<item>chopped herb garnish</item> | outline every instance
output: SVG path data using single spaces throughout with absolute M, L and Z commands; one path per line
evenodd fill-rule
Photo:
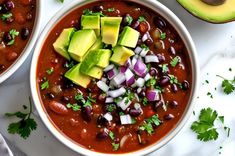
M 81 106 L 76 103 L 74 104 L 70 104 L 70 103 L 66 105 L 68 109 L 69 108 L 70 110 L 70 108 L 74 111 L 76 111 L 81 110 Z
M 94 12 L 88 9 L 84 9 L 86 10 L 83 10 L 83 14 L 86 15 L 90 15 L 97 16 L 95 15 L 100 16 L 104 17 L 105 15 L 101 12 Z
M 134 19 L 130 16 L 126 16 L 126 20 L 129 26 L 130 24 L 131 26 L 131 24 L 133 20 Z
M 109 138 L 110 136 L 111 140 L 114 140 L 115 139 L 115 135 L 111 130 L 109 133 Z
M 113 149 L 115 151 L 119 149 L 119 143 L 112 143 Z
M 64 3 L 64 0 L 56 0 L 62 3 Z
M 68 68 L 72 68 L 74 65 L 75 67 L 75 65 L 74 61 L 69 61 L 71 62 L 66 62 L 65 67 Z
M 138 21 L 141 22 L 145 22 L 146 20 L 143 16 L 139 16 Z
M 161 123 L 161 122 L 158 117 L 158 115 L 153 115 L 153 116 L 146 120 L 143 125 L 139 127 L 139 129 L 145 131 L 149 134 L 153 134 L 154 130 L 153 127 L 153 123 L 155 126 L 159 126 Z
M 207 109 L 202 109 L 200 113 L 199 120 L 194 122 L 193 123 L 191 127 L 192 130 L 196 133 L 197 133 L 197 138 L 201 141 L 205 141 L 216 140 L 218 138 L 219 134 L 217 131 L 218 127 L 217 129 L 214 124 L 215 120 L 216 120 L 220 121 L 223 127 L 225 128 L 224 123 L 224 117 L 220 116 L 218 116 L 218 113 L 210 108 L 205 108 Z
M 126 115 L 122 112 L 119 112 L 119 116 Z
M 153 78 L 149 79 L 146 83 L 146 85 L 147 87 L 151 87 L 157 84 L 155 83 L 157 82 L 155 78 Z
M 207 80 L 204 81 L 208 84 L 209 84 L 209 81 Z
M 130 100 L 127 98 L 126 99 L 124 102 L 126 106 L 128 104 Z
M 84 100 L 84 99 L 82 94 L 78 94 L 76 95 L 75 96 L 75 100 L 80 101 Z
M 212 93 L 208 92 L 207 95 L 208 96 L 211 98 L 213 98 L 213 97 Z
M 225 94 L 227 94 L 227 95 L 232 93 L 235 89 L 235 76 L 233 80 L 229 80 L 224 78 L 224 77 L 217 75 L 219 77 L 223 79 L 222 84 L 222 88 Z
M 161 64 L 163 65 L 159 65 L 162 69 L 162 71 L 163 73 L 167 73 L 169 71 L 168 64 Z
M 47 74 L 50 75 L 54 72 L 54 68 L 52 66 L 50 69 L 46 70 Z
M 41 84 L 41 90 L 44 90 L 49 88 L 49 82 L 50 81 L 46 80 Z
M 9 46 L 14 44 L 15 40 L 15 37 L 19 35 L 19 32 L 14 29 L 11 29 L 9 32 L 9 33 L 11 36 L 12 40 L 6 44 L 9 45 Z
M 172 75 L 169 74 L 170 80 L 171 85 L 172 84 L 176 84 L 180 86 L 180 89 L 182 85 L 178 80 L 176 76 Z
M 145 96 L 142 101 L 142 102 L 145 107 L 148 103 L 148 100 Z
M 229 68 L 229 71 L 232 72 L 232 68 Z
M 119 103 L 120 102 L 122 98 L 118 97 L 114 99 L 115 104 L 116 103 Z
M 176 56 L 176 57 L 172 59 L 170 63 L 172 67 L 176 67 L 177 65 L 181 60 L 179 56 Z
M 129 100 L 127 103 L 130 101 L 132 101 L 135 97 L 134 93 L 133 93 L 128 90 L 125 95 L 127 96 L 127 100 Z
M 87 98 L 90 102 L 95 103 L 96 101 L 96 99 L 92 98 L 91 92 L 88 97 L 87 95 Z
M 92 107 L 91 103 L 92 105 L 91 101 L 87 100 L 84 104 L 83 106 L 85 107 L 89 107 L 87 106 Z
M 117 107 L 113 104 L 109 104 L 111 105 L 107 105 L 107 109 L 109 112 L 113 112 L 116 108 Z
M 32 105 L 31 100 L 29 97 L 30 108 L 29 106 L 29 111 L 28 113 L 24 113 L 20 111 L 13 113 L 6 113 L 5 116 L 10 117 L 16 117 L 20 119 L 18 122 L 16 122 L 9 124 L 8 129 L 8 133 L 13 134 L 17 134 L 21 136 L 22 138 L 27 139 L 30 135 L 33 130 L 36 130 L 37 126 L 37 124 L 33 118 L 31 118 L 32 110 Z
M 161 33 L 160 35 L 160 39 L 163 40 L 166 38 L 166 33 Z
M 7 19 L 12 17 L 13 16 L 12 13 L 5 13 L 7 14 L 2 14 L 1 19 L 4 21 L 8 20 Z
M 114 12 L 116 10 L 113 8 L 108 8 L 107 11 L 110 12 Z
M 141 46 L 140 46 L 142 49 L 149 50 L 149 47 L 145 44 L 141 44 Z
M 149 63 L 148 62 L 147 67 L 147 68 L 149 72 L 151 68 L 151 64 Z

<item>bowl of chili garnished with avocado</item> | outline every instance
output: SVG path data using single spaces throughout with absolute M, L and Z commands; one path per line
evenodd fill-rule
M 44 123 L 54 136 L 71 149 L 83 155 L 135 155 L 144 155 L 158 149 L 165 144 L 177 134 L 191 114 L 193 107 L 193 101 L 197 88 L 199 71 L 194 44 L 186 28 L 172 12 L 160 3 L 156 1 L 118 1 L 106 0 L 96 1 L 71 2 L 57 13 L 46 26 L 37 43 L 31 66 L 30 82 L 32 96 L 37 110 Z
M 0 83 L 7 79 L 9 77 L 17 70 L 27 57 L 32 49 L 35 42 L 38 36 L 39 32 L 40 15 L 41 1 L 39 0 L 0 0 L 0 56 L 1 54 L 0 61 Z

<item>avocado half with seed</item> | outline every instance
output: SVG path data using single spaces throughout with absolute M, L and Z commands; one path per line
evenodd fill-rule
M 235 0 L 177 0 L 180 5 L 181 5 L 188 11 L 195 16 L 199 18 L 208 22 L 215 23 L 225 23 L 233 21 L 235 21 Z

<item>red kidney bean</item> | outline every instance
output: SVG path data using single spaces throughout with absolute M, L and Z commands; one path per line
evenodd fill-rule
M 21 39 L 24 40 L 25 40 L 29 37 L 30 33 L 29 29 L 27 28 L 22 28 L 21 31 Z
M 15 52 L 11 51 L 10 53 L 9 51 L 6 57 L 7 61 L 14 61 L 18 56 L 19 55 Z
M 104 130 L 103 132 L 99 132 L 96 136 L 97 139 L 101 141 L 102 140 L 104 140 L 108 138 L 108 132 L 107 134 Z
M 69 112 L 67 108 L 66 109 L 66 105 L 65 107 L 64 105 L 60 103 L 55 101 L 51 101 L 50 103 L 49 101 L 49 108 L 54 112 L 61 115 L 65 115 Z
M 160 109 L 158 108 L 162 108 L 163 104 L 163 101 L 161 100 L 159 101 L 157 101 L 153 106 L 154 111 L 158 111 Z
M 170 120 L 174 118 L 174 115 L 172 114 L 168 114 L 164 116 L 165 121 L 166 120 Z
M 171 89 L 175 94 L 178 90 L 178 88 L 176 84 L 173 84 L 171 85 Z
M 139 109 L 135 109 L 133 108 L 129 110 L 129 114 L 133 117 L 137 117 L 141 114 L 141 110 Z
M 165 20 L 158 16 L 156 17 L 154 17 L 153 21 L 154 25 L 161 29 L 164 29 L 166 27 L 166 23 Z
M 172 101 L 169 103 L 172 108 L 174 108 L 178 107 L 178 102 L 176 101 Z
M 162 87 L 167 86 L 169 84 L 170 80 L 171 79 L 167 76 L 163 76 L 160 80 L 159 85 Z
M 184 90 L 188 90 L 190 87 L 190 85 L 188 81 L 186 80 L 185 79 L 182 83 L 182 89 Z
M 89 106 L 85 106 L 87 107 L 82 107 L 81 115 L 84 120 L 88 122 L 90 122 L 92 117 L 92 108 Z
M 102 5 L 97 5 L 95 6 L 94 6 L 92 10 L 95 12 L 100 12 L 104 10 L 102 9 L 104 9 Z
M 103 115 L 99 115 L 97 119 L 97 124 L 101 126 L 108 126 L 109 125 L 109 121 L 105 118 L 104 119 Z

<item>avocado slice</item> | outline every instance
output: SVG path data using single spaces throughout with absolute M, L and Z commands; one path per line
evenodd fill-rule
M 82 15 L 81 20 L 81 25 L 82 29 L 93 29 L 95 31 L 97 36 L 101 35 L 100 34 L 100 16 L 98 15 Z
M 235 20 L 235 13 L 234 8 L 235 4 L 235 0 L 228 0 L 223 3 L 223 4 L 215 6 L 213 5 L 209 5 L 206 3 L 200 0 L 177 0 L 182 6 L 192 14 L 197 17 L 206 21 L 214 23 L 222 23 L 229 22 Z
M 113 48 L 113 52 L 114 52 L 110 60 L 111 61 L 116 64 L 121 65 L 119 66 L 125 65 L 126 61 L 132 56 L 135 54 L 132 50 L 123 46 L 117 46 Z
M 137 44 L 139 37 L 140 33 L 134 29 L 128 26 L 125 26 L 123 30 L 118 41 L 118 44 L 124 46 L 132 48 L 135 48 Z
M 100 59 L 97 64 L 97 66 L 101 67 L 102 68 L 106 68 L 109 64 L 109 60 L 111 56 L 112 52 L 111 50 L 107 49 L 99 49 L 98 52 L 99 50 L 101 54 Z
M 74 83 L 78 85 L 84 87 L 82 88 L 87 88 L 87 87 L 89 84 L 91 80 L 91 77 L 88 76 L 81 73 L 80 71 L 81 63 L 78 64 L 65 73 L 65 77 L 72 81 Z
M 97 79 L 101 79 L 101 78 L 103 74 L 103 69 L 99 67 L 95 66 L 91 68 L 88 72 L 88 73 L 85 74 L 89 76 L 90 76 Z
M 105 44 L 110 44 L 114 47 L 117 43 L 119 34 L 120 26 L 122 19 L 122 17 L 101 17 L 101 30 L 102 42 L 107 43 Z
M 70 57 L 68 53 L 68 47 L 70 43 L 70 41 L 73 35 L 76 30 L 77 29 L 71 28 L 66 28 L 68 29 L 63 29 L 63 30 L 57 39 L 53 44 L 54 50 L 59 54 L 68 60 L 70 60 Z
M 75 60 L 79 62 L 82 61 L 83 56 L 85 56 L 85 55 L 95 42 L 97 38 L 96 39 L 96 35 L 94 31 L 95 30 L 89 29 L 85 29 L 83 30 L 82 30 L 75 32 L 71 40 L 68 50 L 70 56 Z

